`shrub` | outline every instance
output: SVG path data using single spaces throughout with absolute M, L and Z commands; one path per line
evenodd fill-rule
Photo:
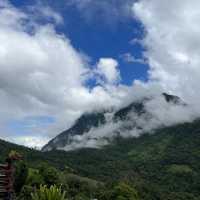
M 17 194 L 20 193 L 20 192 L 24 185 L 26 181 L 28 174 L 28 168 L 25 162 L 22 161 L 16 164 L 15 175 L 14 187 L 15 191 Z
M 59 173 L 57 169 L 53 167 L 48 165 L 49 164 L 43 163 L 39 168 L 39 173 L 43 178 L 44 181 L 47 186 L 56 185 L 58 185 L 60 182 L 59 177 Z
M 54 185 L 49 188 L 46 186 L 40 186 L 40 189 L 36 191 L 37 192 L 31 194 L 32 198 L 32 200 L 67 200 L 65 196 L 65 192 L 62 192 L 61 189 Z
M 125 183 L 119 183 L 118 185 L 114 187 L 112 197 L 111 199 L 120 200 L 139 200 L 139 198 L 136 190 L 132 187 Z

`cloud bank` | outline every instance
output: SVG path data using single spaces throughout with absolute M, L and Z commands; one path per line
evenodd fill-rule
M 140 112 L 133 108 L 129 112 L 127 116 L 123 116 L 127 119 L 123 120 L 119 119 L 115 121 L 115 112 L 105 113 L 106 120 L 105 124 L 103 124 L 96 128 L 96 127 L 91 128 L 88 132 L 83 133 L 83 135 L 74 135 L 70 136 L 69 143 L 64 147 L 57 147 L 60 149 L 67 151 L 82 148 L 100 148 L 112 142 L 114 138 L 120 136 L 124 138 L 134 137 L 138 137 L 145 133 L 153 134 L 157 129 L 174 125 L 179 123 L 183 123 L 190 122 L 196 119 L 199 115 L 199 111 L 196 110 L 194 106 L 184 104 L 181 100 L 175 103 L 173 102 L 167 102 L 163 95 L 154 95 L 152 96 L 148 96 L 148 99 L 139 99 L 138 103 L 139 102 L 143 102 L 144 109 Z M 145 94 L 145 89 L 140 88 Z
M 189 1 L 185 0 L 182 1 L 178 0 L 164 2 L 160 0 L 141 0 L 133 5 L 133 10 L 134 14 L 143 25 L 146 33 L 143 43 L 147 50 L 145 55 L 148 59 L 150 67 L 149 74 L 150 79 L 158 83 L 166 90 L 176 94 L 186 99 L 186 101 L 198 104 L 200 97 L 199 89 L 200 71 L 200 58 L 199 54 L 200 48 L 200 42 L 199 38 L 200 30 L 199 24 L 200 16 L 200 2 L 197 0 L 193 0 Z

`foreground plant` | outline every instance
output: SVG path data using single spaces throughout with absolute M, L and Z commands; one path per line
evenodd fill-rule
M 65 196 L 65 192 L 63 192 L 60 190 L 62 189 L 55 186 L 51 186 L 49 189 L 47 186 L 40 186 L 40 189 L 36 191 L 37 192 L 31 194 L 32 200 L 67 200 Z

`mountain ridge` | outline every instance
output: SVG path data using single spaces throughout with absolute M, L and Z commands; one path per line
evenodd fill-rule
M 57 136 L 48 142 L 42 149 L 42 151 L 49 151 L 55 149 L 63 149 L 67 146 L 73 143 L 73 138 L 77 136 L 81 136 L 93 129 L 98 128 L 105 125 L 106 123 L 106 114 L 109 114 L 109 112 L 103 111 L 101 112 L 84 113 L 81 117 L 77 119 L 74 125 L 70 128 L 57 135 Z M 151 101 L 151 97 L 146 98 L 142 98 L 142 99 L 131 103 L 127 106 L 121 108 L 114 112 L 112 117 L 111 122 L 117 124 L 115 123 L 121 122 L 122 124 L 116 132 L 117 136 L 121 130 L 119 129 L 125 129 L 130 130 L 134 128 L 142 129 L 142 127 L 136 125 L 138 124 L 133 120 L 131 120 L 131 124 L 129 123 L 125 123 L 129 117 L 130 114 L 133 110 L 137 115 L 138 117 L 142 115 L 143 114 L 147 114 L 147 117 L 151 118 L 150 117 L 149 113 L 145 110 L 145 102 Z M 167 103 L 178 104 L 186 105 L 178 96 L 172 95 L 166 93 L 162 93 L 161 96 Z M 104 139 L 106 138 L 105 136 Z M 108 138 L 107 141 L 109 140 Z

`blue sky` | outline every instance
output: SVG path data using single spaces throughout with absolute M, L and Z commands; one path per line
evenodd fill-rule
M 144 36 L 144 31 L 142 26 L 140 22 L 133 17 L 133 14 L 127 15 L 129 16 L 120 15 L 120 11 L 122 4 L 127 4 L 133 1 L 128 0 L 122 1 L 113 1 L 116 7 L 116 11 L 119 12 L 117 16 L 113 15 L 112 11 L 106 14 L 104 9 L 93 6 L 92 8 L 88 6 L 89 7 L 83 8 L 86 10 L 81 10 L 74 4 L 67 5 L 67 1 L 63 0 L 57 1 L 49 0 L 41 1 L 42 5 L 49 6 L 57 12 L 61 14 L 65 22 L 57 27 L 57 31 L 66 35 L 70 39 L 73 46 L 78 50 L 84 53 L 90 57 L 92 65 L 96 64 L 101 57 L 111 57 L 118 60 L 121 74 L 121 78 L 122 83 L 128 85 L 132 84 L 133 80 L 138 79 L 145 81 L 147 78 L 148 65 L 143 63 L 134 62 L 128 62 L 122 59 L 122 55 L 128 53 L 132 54 L 134 57 L 139 59 L 143 57 L 144 48 L 138 43 L 134 44 L 130 42 L 135 39 L 142 39 Z M 39 2 L 37 1 L 10 0 L 17 7 L 23 10 L 27 10 L 27 7 L 36 5 Z M 73 2 L 72 0 L 69 2 Z M 101 6 L 101 2 L 99 6 Z

